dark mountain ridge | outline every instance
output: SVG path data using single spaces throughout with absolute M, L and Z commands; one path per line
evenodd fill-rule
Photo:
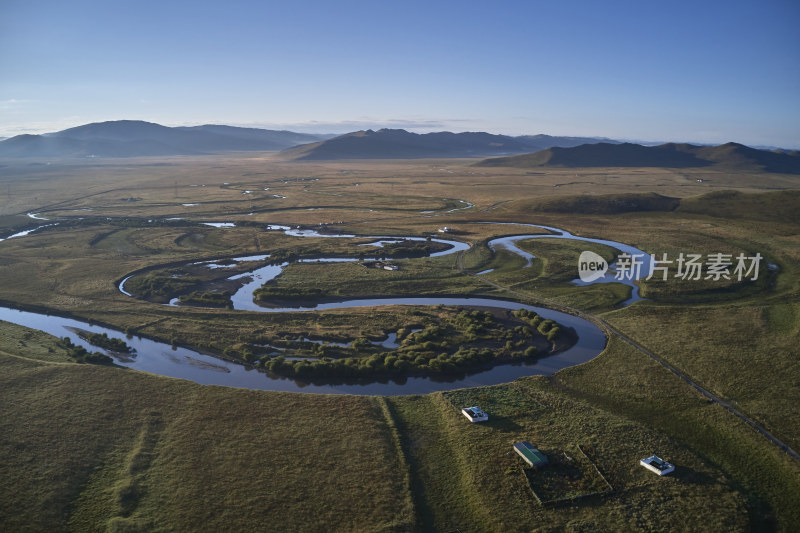
M 594 142 L 589 138 L 565 137 L 555 137 L 544 135 L 522 136 L 517 137 L 479 132 L 454 133 L 450 132 L 436 132 L 420 134 L 400 129 L 387 129 L 373 130 L 369 129 L 346 134 L 323 141 L 293 148 L 283 151 L 284 156 L 292 160 L 380 159 L 430 158 L 435 157 L 482 157 L 496 155 L 518 154 L 560 145 L 572 146 L 576 143 Z
M 316 160 L 382 158 L 465 157 L 481 155 L 519 153 L 526 151 L 526 146 L 511 137 L 484 133 L 459 133 L 442 132 L 418 134 L 399 129 L 381 129 L 376 131 L 372 130 L 364 130 L 346 134 L 324 141 L 285 150 L 283 154 L 288 158 L 295 160 Z
M 523 168 L 546 167 L 578 168 L 583 167 L 653 167 L 676 168 L 711 167 L 719 169 L 760 171 L 782 173 L 800 173 L 800 156 L 795 152 L 772 151 L 755 149 L 736 143 L 732 142 L 717 146 L 700 146 L 689 144 L 668 143 L 656 146 L 646 146 L 630 143 L 614 144 L 602 143 L 565 148 L 555 147 L 528 154 L 488 159 L 475 164 L 477 166 Z
M 438 132 L 419 134 L 400 129 L 364 130 L 337 136 L 304 134 L 295 132 L 235 127 L 223 125 L 207 125 L 187 127 L 168 127 L 150 122 L 133 120 L 120 120 L 87 124 L 44 135 L 21 135 L 0 141 L 0 158 L 29 157 L 49 158 L 72 157 L 122 157 L 212 154 L 236 151 L 282 151 L 285 158 L 293 160 L 312 160 L 459 157 L 479 157 L 521 154 L 556 146 L 574 146 L 601 140 L 584 137 L 557 137 L 546 135 L 509 136 L 478 132 Z
M 327 137 L 293 132 L 211 125 L 173 128 L 143 121 L 122 120 L 88 124 L 44 135 L 20 135 L 0 142 L 0 157 L 122 157 L 207 154 L 234 151 L 275 151 L 302 144 L 317 141 Z

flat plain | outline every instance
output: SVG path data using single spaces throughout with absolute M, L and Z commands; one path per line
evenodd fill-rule
M 364 308 L 270 314 L 210 307 L 172 306 L 122 295 L 116 285 L 129 274 L 187 263 L 267 253 L 309 258 L 358 254 L 371 239 L 294 238 L 265 228 L 269 225 L 299 225 L 354 235 L 426 236 L 447 225 L 450 237 L 471 244 L 469 251 L 441 257 L 400 259 L 398 272 L 371 271 L 352 263 L 291 263 L 273 284 L 287 295 L 312 288 L 333 299 L 387 296 L 486 296 L 569 307 L 598 317 L 746 415 L 794 450 L 800 450 L 800 366 L 797 347 L 800 336 L 800 182 L 796 175 L 686 169 L 517 169 L 474 167 L 471 160 L 289 162 L 267 153 L 226 156 L 9 162 L 0 168 L 0 238 L 35 227 L 59 223 L 0 243 L 0 298 L 4 305 L 70 316 L 244 362 L 262 340 L 302 337 L 342 342 L 375 338 L 437 318 L 427 309 Z M 0 321 L 0 476 L 0 523 L 8 531 L 165 531 L 253 529 L 311 531 L 704 531 L 792 530 L 800 521 L 800 463 L 741 420 L 614 334 L 598 358 L 549 376 L 526 376 L 509 384 L 420 395 L 382 397 L 269 392 L 209 386 L 108 366 L 76 364 L 56 338 Z M 679 280 L 640 282 L 643 300 L 621 308 L 631 289 L 619 284 L 573 286 L 579 251 L 614 252 L 572 241 L 529 239 L 519 245 L 537 257 L 532 266 L 507 250 L 492 251 L 485 243 L 496 236 L 542 233 L 534 228 L 487 222 L 536 224 L 561 228 L 576 235 L 623 242 L 654 254 L 760 253 L 766 260 L 758 281 L 746 283 Z M 560 464 L 562 477 L 531 476 L 510 446 L 521 439 L 531 441 Z M 678 466 L 674 475 L 659 478 L 637 464 L 655 451 Z M 491 414 L 489 424 L 470 424 L 458 410 L 476 404 Z M 202 222 L 236 223 L 236 227 L 212 227 Z

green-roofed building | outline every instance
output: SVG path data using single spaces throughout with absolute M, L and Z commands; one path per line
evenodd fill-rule
M 529 441 L 515 443 L 513 446 L 514 450 L 531 466 L 540 466 L 548 463 L 548 460 L 546 456 L 536 448 L 532 446 Z

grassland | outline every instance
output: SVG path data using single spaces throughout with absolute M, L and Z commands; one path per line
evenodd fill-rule
M 672 512 L 689 512 L 722 530 L 746 527 L 746 501 L 726 477 L 674 441 L 643 426 L 575 401 L 540 379 L 487 389 L 393 399 L 285 394 L 209 387 L 105 367 L 51 363 L 2 355 L 4 449 L 2 514 L 4 524 L 13 530 L 28 527 L 51 530 L 129 530 L 246 529 L 255 522 L 311 531 L 436 530 L 456 526 L 482 530 L 524 530 L 535 524 L 582 523 L 648 526 L 658 524 L 653 515 L 667 504 Z M 587 445 L 620 493 L 596 510 L 597 501 L 577 514 L 573 508 L 540 508 L 527 492 L 518 458 L 508 455 L 512 441 L 522 438 L 537 440 L 548 453 Z M 634 458 L 655 446 L 683 467 L 681 474 L 662 483 L 636 465 Z M 493 414 L 489 426 L 470 425 L 458 411 L 459 405 L 481 403 Z M 37 349 L 59 348 L 38 338 Z M 104 437 L 86 440 L 86 434 Z
M 286 516 L 306 517 L 299 522 L 304 530 L 340 530 L 369 531 L 393 525 L 405 530 L 415 520 L 401 464 L 378 398 L 266 394 L 242 390 L 198 386 L 190 383 L 98 366 L 38 362 L 4 354 L 2 358 L 3 486 L 1 520 L 6 531 L 38 530 L 59 531 L 249 530 L 254 523 L 286 524 Z M 38 350 L 59 352 L 53 343 L 36 344 Z M 371 472 L 371 482 L 363 483 L 363 471 Z M 353 421 L 357 420 L 358 431 L 352 431 Z
M 472 168 L 467 161 L 288 163 L 253 153 L 246 156 L 8 165 L 0 169 L 0 238 L 45 223 L 25 216 L 32 212 L 60 224 L 0 244 L 0 297 L 5 303 L 83 318 L 133 332 L 222 354 L 261 339 L 292 335 L 343 340 L 374 338 L 420 322 L 409 310 L 350 310 L 272 315 L 207 308 L 173 308 L 121 295 L 115 283 L 134 271 L 259 253 L 356 254 L 366 239 L 295 239 L 263 228 L 264 224 L 320 224 L 358 235 L 424 235 L 450 225 L 454 237 L 476 245 L 460 258 L 467 272 L 495 271 L 483 276 L 501 288 L 461 273 L 456 256 L 401 261 L 398 272 L 376 272 L 353 265 L 292 264 L 275 283 L 282 287 L 314 287 L 337 297 L 415 294 L 509 296 L 502 288 L 592 312 L 758 422 L 790 446 L 800 448 L 798 339 L 800 335 L 800 230 L 792 213 L 800 212 L 797 176 L 680 169 L 592 169 L 540 171 Z M 304 395 L 207 387 L 111 367 L 76 364 L 54 338 L 0 322 L 0 420 L 1 474 L 0 523 L 5 530 L 110 531 L 246 529 L 260 523 L 297 531 L 555 531 L 622 530 L 791 531 L 800 521 L 800 465 L 748 426 L 630 346 L 613 337 L 600 358 L 549 377 L 525 378 L 506 385 L 419 396 L 383 398 Z M 608 255 L 614 251 L 544 239 L 520 243 L 539 259 L 531 266 L 507 251 L 492 252 L 484 244 L 495 235 L 535 233 L 533 228 L 480 224 L 485 220 L 553 225 L 576 234 L 628 243 L 650 253 L 760 253 L 779 269 L 752 283 L 642 282 L 646 300 L 619 310 L 630 289 L 614 284 L 580 288 L 567 285 L 582 248 Z M 578 445 L 614 487 L 610 494 L 544 506 L 534 500 L 520 459 L 510 452 L 515 440 L 529 440 L 550 455 L 579 456 Z M 638 460 L 656 451 L 679 466 L 675 476 L 660 479 L 638 465 Z M 491 414 L 489 425 L 470 425 L 457 409 L 476 404 Z M 625 204 L 648 208 L 618 211 L 620 195 L 641 194 L 643 199 Z M 212 228 L 199 222 L 238 222 L 237 228 Z M 597 194 L 613 195 L 585 205 L 575 198 Z M 653 201 L 654 193 L 680 201 Z

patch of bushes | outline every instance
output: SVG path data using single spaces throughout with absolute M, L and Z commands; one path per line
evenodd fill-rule
M 95 346 L 115 352 L 124 353 L 130 353 L 134 350 L 122 340 L 109 337 L 106 333 L 99 334 L 88 332 L 78 332 L 79 336 L 91 344 Z
M 442 375 L 462 373 L 472 368 L 491 362 L 495 357 L 495 353 L 488 348 L 459 350 L 453 354 L 430 351 L 420 352 L 383 352 L 360 358 L 352 357 L 337 359 L 324 358 L 313 360 L 288 360 L 283 356 L 273 357 L 262 357 L 260 361 L 263 368 L 272 373 L 287 377 L 300 378 L 347 378 L 410 375 Z
M 194 292 L 179 296 L 179 303 L 185 305 L 194 305 L 206 307 L 228 307 L 233 305 L 231 299 L 232 293 L 227 291 L 221 292 L 209 292 L 194 291 Z
M 66 350 L 67 354 L 79 363 L 106 365 L 110 365 L 114 363 L 112 358 L 104 354 L 97 352 L 92 353 L 80 346 L 74 345 L 68 337 L 64 337 L 58 342 L 59 346 Z
M 164 273 L 153 273 L 142 275 L 138 275 L 131 278 L 125 283 L 125 289 L 136 297 L 146 299 L 154 297 L 159 297 L 166 298 L 186 291 L 202 282 L 199 278 L 187 275 L 182 269 L 174 269 Z
M 392 351 L 381 351 L 365 337 L 358 337 L 351 342 L 349 347 L 336 347 L 329 351 L 317 346 L 310 350 L 298 343 L 282 342 L 281 347 L 298 349 L 305 357 L 288 359 L 282 355 L 275 357 L 267 355 L 259 359 L 260 365 L 269 372 L 286 377 L 304 379 L 338 379 L 345 378 L 460 374 L 483 367 L 509 361 L 531 359 L 544 355 L 531 341 L 539 333 L 552 342 L 560 335 L 561 329 L 557 323 L 549 319 L 545 320 L 532 311 L 521 310 L 514 313 L 517 318 L 528 324 L 537 324 L 537 330 L 523 324 L 508 328 L 490 312 L 479 310 L 463 310 L 438 323 L 430 323 L 418 332 L 402 328 L 397 333 L 399 347 Z
M 326 292 L 318 288 L 297 287 L 291 288 L 284 288 L 270 285 L 266 285 L 254 291 L 254 300 L 258 302 L 266 302 L 272 300 L 314 300 L 327 295 Z
M 421 243 L 411 246 L 404 245 L 403 243 L 397 243 L 385 247 L 378 255 L 383 257 L 402 258 L 406 258 L 425 257 L 431 254 L 433 250 L 429 244 Z
M 553 341 L 559 338 L 561 331 L 559 324 L 550 319 L 542 319 L 542 317 L 535 312 L 530 310 L 521 309 L 514 312 L 515 316 L 537 329 L 537 331 L 546 337 L 548 341 Z

